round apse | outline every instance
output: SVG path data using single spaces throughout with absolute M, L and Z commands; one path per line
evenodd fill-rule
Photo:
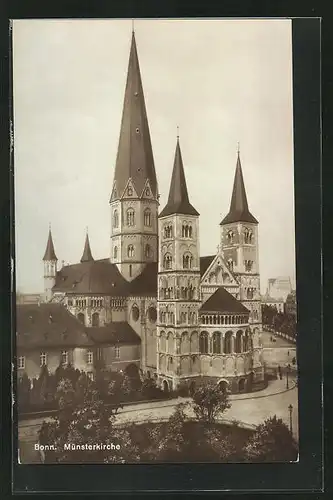
M 140 314 L 139 309 L 136 305 L 132 307 L 132 318 L 134 321 L 138 321 Z

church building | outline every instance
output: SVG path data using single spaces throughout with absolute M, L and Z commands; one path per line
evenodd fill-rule
M 192 388 L 209 380 L 232 392 L 249 391 L 263 383 L 264 377 L 261 338 L 261 318 L 258 222 L 249 210 L 239 151 L 236 160 L 236 168 L 229 212 L 220 223 L 220 238 L 217 255 L 200 256 L 199 210 L 191 204 L 186 182 L 186 150 L 183 158 L 179 136 L 176 141 L 174 161 L 167 204 L 159 212 L 159 192 L 134 31 L 132 36 L 118 148 L 110 200 L 110 255 L 95 261 L 87 232 L 80 263 L 59 267 L 50 228 L 44 259 L 44 303 L 32 306 L 35 310 L 54 304 L 64 309 L 84 328 L 85 334 L 80 333 L 81 343 L 79 347 L 89 351 L 89 372 L 97 359 L 107 368 L 117 370 L 135 365 L 148 376 L 156 379 L 158 385 L 167 392 L 185 384 Z M 24 323 L 27 330 L 29 321 L 28 305 L 22 313 L 18 305 L 18 315 L 28 315 Z M 59 336 L 59 357 L 64 350 Z

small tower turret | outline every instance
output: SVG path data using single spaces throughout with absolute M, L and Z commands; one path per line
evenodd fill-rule
M 57 264 L 58 260 L 55 253 L 53 241 L 52 236 L 51 227 L 49 227 L 49 232 L 47 244 L 45 252 L 43 259 L 44 265 L 44 300 L 47 302 L 51 300 L 52 296 L 52 289 L 55 283 L 56 276 L 57 270 Z

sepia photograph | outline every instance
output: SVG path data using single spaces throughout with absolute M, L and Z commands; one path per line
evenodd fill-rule
M 16 382 L 12 396 L 17 412 L 18 447 L 15 451 L 17 464 L 235 463 L 299 462 L 296 260 L 295 255 L 292 20 L 288 19 L 24 19 L 12 21 L 12 49 L 16 296 L 15 359 Z

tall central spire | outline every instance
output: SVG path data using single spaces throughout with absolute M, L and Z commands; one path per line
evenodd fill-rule
M 249 211 L 246 193 L 243 176 L 240 158 L 239 147 L 238 148 L 236 169 L 235 173 L 233 189 L 230 207 L 228 215 L 222 220 L 221 224 L 226 224 L 236 222 L 248 222 L 257 224 L 258 222 L 253 215 Z
M 145 103 L 136 44 L 135 35 L 133 30 L 130 52 L 122 118 L 115 172 L 113 192 L 110 201 L 121 198 L 130 178 L 134 188 L 138 197 L 141 197 L 148 179 L 153 196 L 157 198 L 157 182 L 152 149 Z
M 158 217 L 162 217 L 173 214 L 200 215 L 190 203 L 189 199 L 186 182 L 179 140 L 179 136 L 177 134 L 177 142 L 173 169 L 168 200 L 167 204 Z

